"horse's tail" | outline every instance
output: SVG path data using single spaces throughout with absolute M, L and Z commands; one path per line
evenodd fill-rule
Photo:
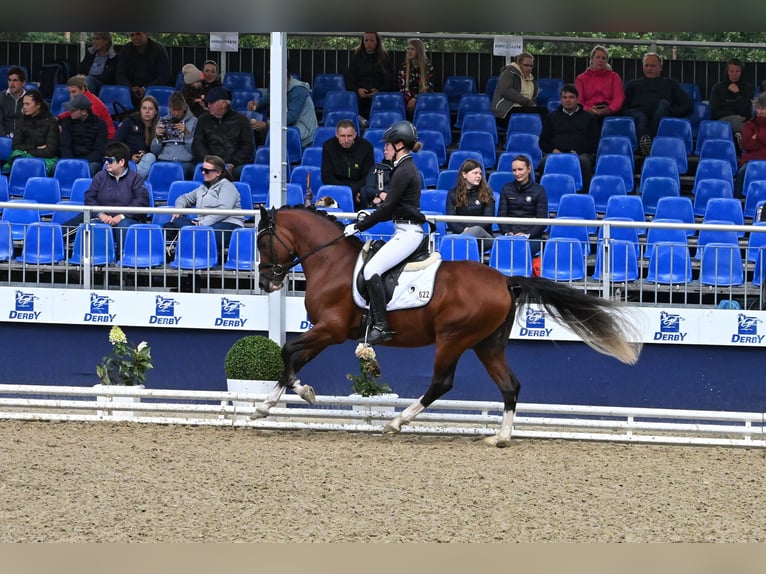
M 582 338 L 584 342 L 597 351 L 615 358 L 624 363 L 636 364 L 642 346 L 638 331 L 625 312 L 626 307 L 620 303 L 596 297 L 570 287 L 564 284 L 538 277 L 525 277 L 515 276 L 509 278 L 508 284 L 517 300 L 517 305 L 537 303 L 556 320 L 565 325 Z

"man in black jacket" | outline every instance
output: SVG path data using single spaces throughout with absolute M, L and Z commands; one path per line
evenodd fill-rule
M 336 137 L 326 140 L 323 145 L 321 172 L 323 184 L 344 185 L 351 187 L 354 203 L 357 210 L 363 207 L 360 195 L 360 191 L 366 180 L 367 176 L 375 165 L 373 145 L 368 141 L 357 136 L 354 124 L 351 120 L 339 120 L 336 129 Z
M 636 133 L 642 155 L 646 156 L 650 155 L 652 138 L 656 136 L 660 121 L 664 117 L 685 117 L 690 115 L 693 110 L 692 100 L 677 81 L 671 78 L 660 77 L 662 70 L 662 58 L 656 53 L 650 52 L 643 55 L 643 69 L 644 77 L 632 80 L 626 85 L 623 109 L 624 114 L 633 118 L 635 122 Z
M 84 94 L 79 94 L 72 97 L 69 102 L 65 103 L 64 107 L 70 114 L 61 121 L 60 158 L 81 158 L 89 161 L 91 177 L 101 170 L 103 166 L 107 137 L 107 126 L 101 118 L 93 114 L 90 100 Z
M 214 87 L 207 95 L 208 112 L 204 113 L 199 117 L 192 144 L 192 153 L 196 162 L 202 162 L 206 155 L 216 155 L 224 159 L 228 170 L 238 180 L 244 165 L 253 162 L 255 143 L 253 133 L 248 118 L 242 114 L 231 109 L 231 98 L 227 90 L 222 87 Z
M 541 165 L 542 171 L 549 155 L 557 153 L 573 153 L 578 155 L 582 174 L 583 186 L 582 191 L 587 193 L 593 172 L 593 167 L 598 145 L 599 130 L 597 121 L 593 115 L 583 109 L 578 100 L 579 96 L 577 88 L 572 84 L 567 84 L 562 89 L 560 95 L 561 104 L 558 109 L 548 114 L 543 123 L 543 127 L 540 138 L 540 148 L 546 154 Z
M 138 107 L 140 100 L 144 97 L 148 85 L 167 86 L 175 83 L 171 78 L 171 74 L 168 54 L 164 46 L 158 42 L 149 38 L 147 32 L 130 32 L 131 42 L 121 47 L 119 54 L 116 75 L 117 84 L 130 86 L 134 107 Z

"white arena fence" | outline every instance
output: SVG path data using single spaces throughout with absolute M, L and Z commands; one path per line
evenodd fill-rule
M 0 385 L 0 419 L 34 421 L 75 421 L 101 423 L 140 423 L 230 427 L 245 427 L 254 430 L 303 430 L 381 433 L 384 424 L 412 402 L 414 398 L 333 396 L 317 396 L 317 404 L 311 407 L 291 392 L 283 395 L 284 407 L 274 407 L 267 419 L 252 420 L 248 417 L 266 394 L 205 391 L 185 391 L 118 386 L 94 388 L 88 387 L 21 385 Z M 514 425 L 514 437 L 616 442 L 747 447 L 766 447 L 766 413 L 750 412 L 731 412 L 519 403 Z M 411 424 L 401 428 L 404 434 L 466 436 L 479 438 L 497 433 L 502 415 L 502 402 L 438 400 Z

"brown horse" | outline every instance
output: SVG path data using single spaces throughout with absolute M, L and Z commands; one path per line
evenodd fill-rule
M 618 303 L 588 295 L 562 284 L 540 278 L 507 277 L 489 266 L 472 261 L 444 261 L 438 270 L 432 298 L 424 307 L 389 312 L 389 322 L 396 335 L 386 346 L 413 347 L 436 344 L 432 381 L 424 394 L 383 428 L 388 435 L 397 433 L 423 410 L 451 389 L 458 360 L 467 349 L 473 349 L 502 394 L 504 413 L 499 433 L 484 440 L 493 446 L 507 446 L 510 440 L 520 384 L 507 364 L 505 349 L 518 305 L 536 301 L 556 320 L 567 326 L 594 349 L 631 365 L 637 361 L 641 345 L 628 340 L 637 340 Z M 360 337 L 363 311 L 352 300 L 352 273 L 363 243 L 356 237 L 343 238 L 343 227 L 333 216 L 314 209 L 297 206 L 268 211 L 262 207 L 257 243 L 260 256 L 259 285 L 263 291 L 272 292 L 282 288 L 286 273 L 297 264 L 302 264 L 306 282 L 305 305 L 312 328 L 284 345 L 282 352 L 285 368 L 281 379 L 274 390 L 256 410 L 252 418 L 266 417 L 286 388 L 291 388 L 309 403 L 316 402 L 313 388 L 300 383 L 295 374 L 327 346 Z

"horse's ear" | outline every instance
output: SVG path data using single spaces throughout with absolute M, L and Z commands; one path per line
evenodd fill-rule
M 265 207 L 262 203 L 260 206 L 260 214 L 259 229 L 264 229 L 270 225 L 271 219 L 269 211 Z

